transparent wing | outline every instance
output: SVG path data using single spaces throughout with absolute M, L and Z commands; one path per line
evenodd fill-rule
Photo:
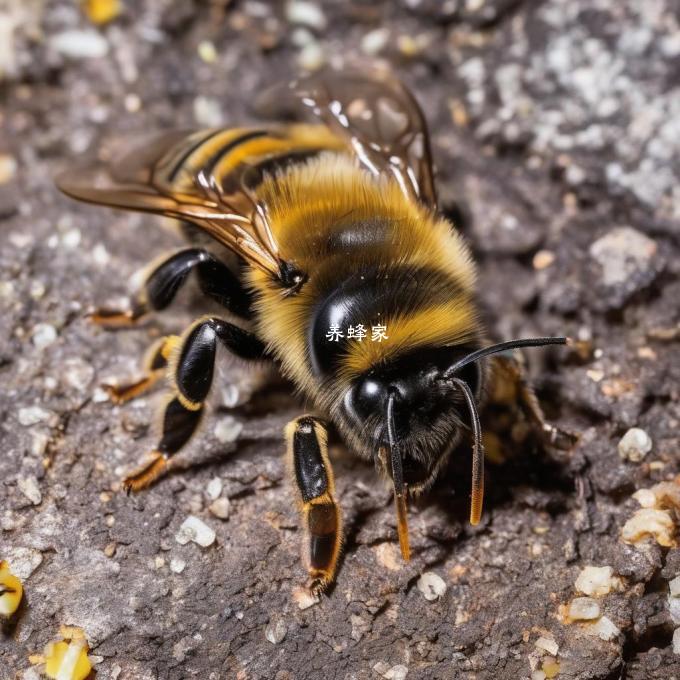
M 58 188 L 71 197 L 91 203 L 164 215 L 192 222 L 255 266 L 277 277 L 290 279 L 291 267 L 281 260 L 267 220 L 266 207 L 260 203 L 249 188 L 256 183 L 251 175 L 259 170 L 243 163 L 227 177 L 217 174 L 218 162 L 234 141 L 234 130 L 225 130 L 177 131 L 162 134 L 152 138 L 112 163 L 65 172 L 56 179 Z
M 364 71 L 352 70 L 325 70 L 293 82 L 291 86 L 296 96 L 337 134 L 345 138 L 364 167 L 375 175 L 387 172 L 395 178 L 407 196 L 436 208 L 436 197 L 433 176 L 429 136 L 422 111 L 410 91 L 387 70 L 372 67 Z

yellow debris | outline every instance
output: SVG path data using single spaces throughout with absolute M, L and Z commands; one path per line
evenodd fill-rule
M 555 678 L 559 674 L 560 670 L 560 664 L 556 660 L 548 658 L 544 661 L 542 665 L 542 669 L 545 674 L 545 677 L 549 679 Z
M 10 572 L 9 564 L 5 561 L 0 561 L 0 617 L 8 617 L 14 614 L 18 608 L 22 598 L 23 592 L 23 587 L 21 581 Z
M 676 543 L 674 538 L 675 526 L 672 518 L 667 511 L 653 508 L 641 508 L 624 525 L 621 532 L 621 536 L 624 542 L 631 544 L 636 544 L 648 537 L 653 537 L 663 547 L 675 547 Z
M 122 10 L 120 0 L 83 0 L 82 5 L 85 13 L 91 22 L 98 25 L 102 25 L 110 22 L 119 16 Z
M 650 488 L 638 490 L 633 496 L 642 507 L 624 525 L 621 532 L 622 541 L 631 544 L 635 544 L 651 536 L 661 545 L 665 547 L 673 547 L 677 546 L 676 535 L 676 527 L 672 514 L 680 509 L 680 476 L 671 481 L 659 483 Z
M 32 656 L 28 659 L 33 663 L 44 663 L 44 672 L 47 677 L 56 680 L 85 680 L 92 670 L 92 665 L 88 657 L 89 647 L 84 633 L 81 628 L 61 626 L 60 631 L 63 640 L 51 642 L 45 648 L 43 656 Z

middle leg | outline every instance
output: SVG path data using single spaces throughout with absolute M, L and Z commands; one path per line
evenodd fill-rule
M 135 491 L 147 487 L 167 468 L 170 458 L 180 450 L 191 438 L 197 429 L 204 411 L 204 403 L 212 384 L 218 340 L 237 357 L 247 360 L 267 359 L 264 343 L 252 333 L 226 321 L 215 317 L 205 317 L 194 323 L 178 342 L 179 350 L 170 360 L 169 372 L 173 385 L 171 396 L 164 406 L 162 417 L 162 433 L 156 448 L 152 451 L 149 462 L 133 474 L 125 478 L 123 485 L 127 491 Z

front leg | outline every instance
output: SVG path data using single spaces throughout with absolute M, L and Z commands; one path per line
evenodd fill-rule
M 151 311 L 162 311 L 170 305 L 179 291 L 183 287 L 192 271 L 196 271 L 200 287 L 203 293 L 239 317 L 248 319 L 252 317 L 250 294 L 244 288 L 239 280 L 229 268 L 208 251 L 200 248 L 185 248 L 157 258 L 142 273 L 143 285 L 131 301 L 131 308 L 127 310 L 100 308 L 88 315 L 94 323 L 107 327 L 120 327 L 131 326 Z
M 308 586 L 312 593 L 317 594 L 325 591 L 335 578 L 342 539 L 341 516 L 334 498 L 334 478 L 327 451 L 327 429 L 321 421 L 311 416 L 302 416 L 289 423 L 285 430 L 287 445 L 287 457 L 295 478 L 305 534 L 305 560 L 309 575 Z

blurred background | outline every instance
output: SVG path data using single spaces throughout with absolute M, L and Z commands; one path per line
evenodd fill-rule
M 0 678 L 35 678 L 27 658 L 55 636 L 62 622 L 85 628 L 100 680 L 120 678 L 532 678 L 667 678 L 679 671 L 673 635 L 680 618 L 667 584 L 680 573 L 680 552 L 653 540 L 642 549 L 620 540 L 620 529 L 639 507 L 632 494 L 678 474 L 680 267 L 680 6 L 677 0 L 359 0 L 268 2 L 253 0 L 0 0 L 0 558 L 8 558 L 24 581 L 26 599 L 19 618 L 0 642 Z M 248 397 L 258 379 L 227 363 L 216 392 L 215 415 L 185 458 L 187 469 L 134 499 L 121 496 L 118 483 L 152 441 L 153 398 L 114 408 L 99 385 L 107 378 L 133 375 L 150 340 L 192 319 L 192 302 L 137 331 L 108 333 L 89 327 L 82 315 L 94 304 L 123 302 L 134 271 L 180 240 L 154 218 L 77 205 L 56 192 L 52 177 L 81 157 L 122 148 L 131 137 L 161 129 L 244 124 L 268 116 L 255 102 L 264 88 L 348 59 L 385 61 L 412 87 L 429 121 L 442 208 L 469 241 L 480 267 L 480 299 L 495 338 L 568 333 L 579 340 L 578 350 L 532 357 L 532 375 L 553 420 L 583 434 L 570 456 L 556 460 L 530 456 L 490 470 L 486 521 L 475 530 L 465 525 L 466 479 L 413 510 L 415 559 L 406 567 L 399 561 L 389 492 L 376 483 L 373 470 L 338 451 L 338 491 L 347 527 L 346 553 L 335 590 L 318 605 L 303 610 L 292 593 L 305 576 L 299 560 L 300 529 L 282 459 L 281 427 L 304 407 L 280 388 L 253 407 Z M 573 583 L 585 565 L 611 566 L 626 586 L 598 601 L 598 612 L 616 627 L 616 633 L 565 623 L 556 611 L 578 593 Z M 217 532 L 210 547 L 177 543 L 178 526 L 193 513 Z M 653 445 L 638 461 L 621 453 L 618 442 L 631 427 L 642 428 Z M 420 576 L 434 571 L 445 585 L 439 600 L 427 600 Z

